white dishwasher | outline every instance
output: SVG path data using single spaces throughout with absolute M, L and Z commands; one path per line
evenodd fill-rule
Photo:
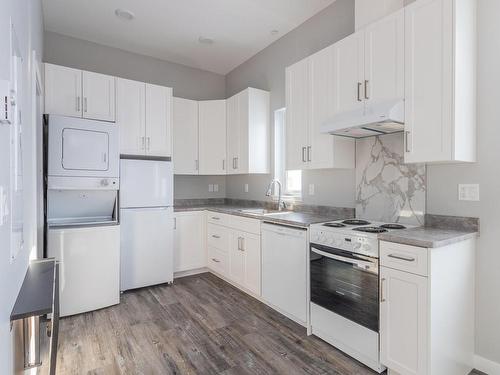
M 269 305 L 293 320 L 305 326 L 307 319 L 307 256 L 308 252 L 307 243 L 307 230 L 274 224 L 262 223 L 262 297 Z

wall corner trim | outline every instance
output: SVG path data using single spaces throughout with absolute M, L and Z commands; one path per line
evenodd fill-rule
M 474 365 L 475 369 L 490 375 L 493 375 L 500 374 L 500 363 L 495 362 L 475 354 L 474 359 Z

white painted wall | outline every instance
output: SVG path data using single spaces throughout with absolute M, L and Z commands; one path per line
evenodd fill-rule
M 500 12 L 500 0 L 478 0 L 478 119 L 478 162 L 470 165 L 428 166 L 428 175 L 427 209 L 429 213 L 480 217 L 481 233 L 478 241 L 476 283 L 476 354 L 500 364 L 500 274 L 499 270 L 500 258 L 499 232 L 500 224 L 500 156 L 498 145 L 500 138 L 500 91 L 500 24 L 497 19 Z M 473 202 L 458 201 L 458 183 L 480 183 L 480 202 Z
M 35 244 L 36 226 L 35 217 L 36 213 L 34 205 L 36 190 L 35 170 L 33 154 L 36 150 L 32 147 L 34 130 L 32 126 L 31 79 L 31 71 L 32 67 L 31 50 L 36 50 L 38 56 L 42 57 L 43 24 L 40 0 L 0 0 L 0 79 L 9 79 L 10 73 L 9 56 L 10 46 L 10 17 L 15 26 L 25 68 L 23 72 L 23 96 L 21 100 L 23 111 L 23 143 L 25 147 L 23 162 L 25 176 L 24 183 L 25 208 L 24 212 L 25 228 L 24 248 L 13 263 L 10 262 L 10 230 L 7 225 L 0 227 L 0 374 L 11 374 L 13 369 L 11 337 L 9 318 L 16 297 L 25 274 L 31 249 Z M 0 185 L 9 187 L 10 183 L 9 152 L 9 127 L 0 125 Z

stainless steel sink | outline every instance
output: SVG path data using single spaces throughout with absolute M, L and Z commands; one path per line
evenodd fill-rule
M 241 212 L 247 214 L 259 216 L 281 215 L 291 213 L 288 211 L 281 211 L 273 210 L 263 209 L 257 208 L 259 209 L 244 209 L 238 210 Z

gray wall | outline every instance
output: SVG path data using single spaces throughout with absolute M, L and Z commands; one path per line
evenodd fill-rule
M 225 76 L 150 57 L 141 55 L 75 38 L 51 32 L 45 32 L 44 53 L 44 61 L 60 65 L 107 74 L 130 79 L 172 87 L 174 91 L 174 96 L 197 100 L 210 99 L 225 99 Z
M 497 18 L 500 13 L 500 2 L 496 0 L 480 0 L 478 4 L 478 111 L 477 119 L 478 127 L 478 163 L 467 165 L 463 164 L 457 165 L 428 166 L 427 212 L 431 213 L 480 217 L 481 233 L 478 242 L 476 265 L 477 274 L 476 353 L 500 364 L 500 300 L 499 296 L 500 284 L 500 275 L 498 268 L 500 261 L 500 249 L 498 238 L 500 223 L 500 156 L 498 150 L 498 143 L 500 139 L 500 128 L 498 124 L 500 117 L 499 96 L 497 88 L 500 84 L 500 25 Z M 458 201 L 458 183 L 480 183 L 480 202 Z
M 175 199 L 205 198 L 226 198 L 226 176 L 192 176 L 176 175 L 174 178 L 174 195 Z M 219 192 L 209 192 L 209 184 L 219 184 Z
M 22 81 L 19 88 L 18 107 L 22 111 L 23 127 L 22 142 L 24 146 L 23 151 L 23 231 L 24 247 L 19 252 L 14 260 L 10 261 L 10 251 L 12 208 L 5 224 L 0 226 L 0 374 L 11 374 L 20 369 L 19 356 L 22 352 L 18 339 L 19 335 L 18 325 L 14 325 L 14 330 L 10 330 L 10 314 L 25 274 L 29 261 L 30 251 L 36 248 L 36 194 L 35 135 L 35 114 L 32 110 L 34 104 L 32 98 L 32 73 L 36 62 L 32 58 L 32 50 L 36 51 L 37 57 L 36 63 L 40 63 L 43 50 L 43 32 L 42 9 L 40 0 L 1 0 L 0 8 L 0 80 L 10 80 L 10 19 L 13 23 L 16 31 L 18 45 L 23 61 Z M 14 153 L 10 151 L 10 126 L 1 125 L 0 130 L 0 186 L 4 187 L 10 202 L 11 169 Z M 13 356 L 14 346 L 17 355 Z
M 285 68 L 290 65 L 306 57 L 354 32 L 354 0 L 337 0 L 336 2 L 272 44 L 247 61 L 236 68 L 226 76 L 226 93 L 229 97 L 249 86 L 271 91 L 271 125 L 273 129 L 273 111 L 285 106 Z M 354 207 L 355 201 L 355 175 L 354 170 L 326 170 L 322 171 L 303 171 L 303 199 L 304 203 L 332 205 L 347 207 Z M 226 180 L 226 189 L 228 198 L 255 199 L 263 200 L 267 185 L 271 179 L 271 175 L 263 175 L 253 176 L 246 175 L 242 176 L 228 176 Z M 307 195 L 309 184 L 315 184 L 315 195 L 311 196 Z M 244 183 L 249 183 L 249 193 L 244 193 Z

